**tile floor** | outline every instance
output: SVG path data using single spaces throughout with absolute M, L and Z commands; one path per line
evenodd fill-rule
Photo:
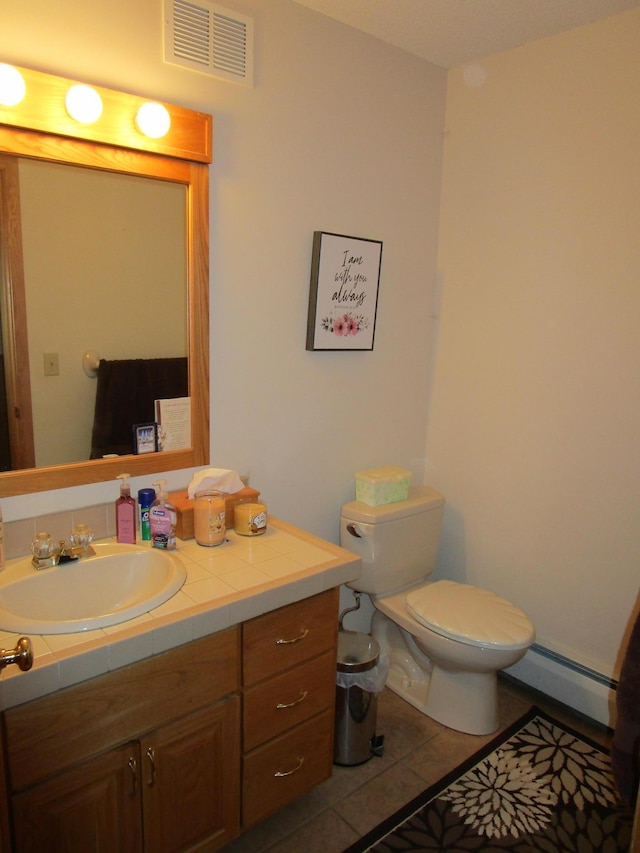
M 225 853 L 340 853 L 358 838 L 476 751 L 494 736 L 471 736 L 450 730 L 421 714 L 391 691 L 386 689 L 378 698 L 377 731 L 384 736 L 384 755 L 357 767 L 335 767 L 331 778 L 306 795 L 255 827 L 225 848 Z M 566 708 L 510 679 L 501 678 L 499 688 L 501 728 L 518 719 L 533 703 L 605 746 L 610 743 L 610 733 L 603 727 L 576 715 Z

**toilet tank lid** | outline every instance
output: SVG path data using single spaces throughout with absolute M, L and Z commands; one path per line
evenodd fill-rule
M 409 496 L 406 500 L 375 506 L 371 506 L 361 501 L 355 500 L 344 504 L 342 508 L 342 517 L 351 521 L 373 524 L 410 516 L 435 509 L 444 505 L 444 496 L 432 488 L 424 486 L 415 486 L 409 488 Z

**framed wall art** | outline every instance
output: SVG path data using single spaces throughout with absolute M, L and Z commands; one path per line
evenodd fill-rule
M 329 350 L 373 350 L 383 243 L 379 241 L 318 231 L 314 232 L 306 344 L 306 349 L 310 351 Z

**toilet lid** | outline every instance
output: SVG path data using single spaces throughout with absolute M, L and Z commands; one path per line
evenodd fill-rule
M 418 622 L 436 633 L 477 646 L 486 646 L 516 649 L 527 648 L 535 638 L 534 628 L 525 613 L 506 600 L 487 590 L 451 581 L 443 580 L 422 586 L 408 593 L 406 599 L 408 610 Z

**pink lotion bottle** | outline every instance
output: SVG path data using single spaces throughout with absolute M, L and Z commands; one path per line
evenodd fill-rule
M 120 495 L 115 504 L 116 526 L 116 535 L 118 543 L 132 544 L 136 544 L 136 501 L 130 494 L 129 474 L 121 474 L 116 478 L 122 481 L 120 488 Z

